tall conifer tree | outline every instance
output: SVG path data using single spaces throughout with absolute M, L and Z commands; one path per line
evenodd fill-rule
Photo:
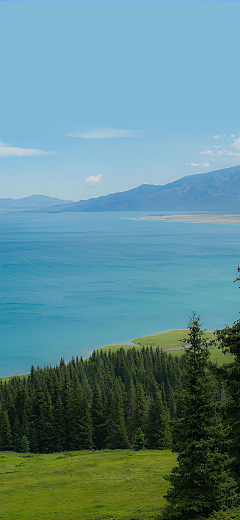
M 106 424 L 107 428 L 106 447 L 112 449 L 125 449 L 129 448 L 129 444 L 124 417 L 124 411 L 122 398 L 120 388 L 118 380 L 114 388 L 110 393 L 109 398 L 109 415 Z
M 218 510 L 222 507 L 230 505 L 234 501 L 236 485 L 230 474 L 226 435 L 219 419 L 217 407 L 214 397 L 214 383 L 208 368 L 209 352 L 207 342 L 203 338 L 203 333 L 200 328 L 199 318 L 194 312 L 189 324 L 190 331 L 188 343 L 192 346 L 186 351 L 187 363 L 182 392 L 183 416 L 175 422 L 173 448 L 178 454 L 178 466 L 173 469 L 169 479 L 171 486 L 166 496 L 168 504 L 163 517 L 168 520 L 176 519 L 193 520 L 207 517 L 214 510 Z
M 165 449 L 165 432 L 166 412 L 162 400 L 160 391 L 157 391 L 153 398 L 151 400 L 148 419 L 146 432 L 147 438 L 147 447 L 150 449 Z

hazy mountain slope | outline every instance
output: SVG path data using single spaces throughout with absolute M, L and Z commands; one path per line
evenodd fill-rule
M 127 191 L 91 199 L 85 201 L 81 200 L 76 203 L 52 208 L 51 211 L 109 211 L 138 210 L 162 210 L 166 209 L 179 210 L 240 210 L 240 166 L 236 166 L 231 168 L 223 169 L 211 172 L 184 177 L 173 182 L 162 186 L 150 185 L 145 184 L 133 189 Z
M 77 202 L 66 201 L 41 195 L 35 195 L 16 200 L 10 199 L 0 199 L 0 204 L 1 210 L 20 210 L 37 211 L 60 212 L 109 211 L 122 211 L 127 210 L 142 211 L 180 210 L 184 211 L 191 210 L 223 210 L 227 211 L 232 210 L 240 210 L 240 165 L 235 167 L 223 169 L 206 173 L 187 176 L 165 185 L 153 185 L 145 184 L 127 191 L 116 193 Z
M 4 210 L 11 209 L 30 209 L 45 208 L 50 206 L 59 205 L 63 205 L 71 203 L 73 201 L 67 201 L 42 195 L 34 195 L 26 197 L 19 199 L 13 199 L 9 198 L 5 199 L 0 199 L 0 206 L 1 210 L 6 209 Z

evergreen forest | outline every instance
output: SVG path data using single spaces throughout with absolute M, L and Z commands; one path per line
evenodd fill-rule
M 58 367 L 31 368 L 31 373 L 26 378 L 12 377 L 8 382 L 0 383 L 1 421 L 0 450 L 22 451 L 22 442 L 28 442 L 31 453 L 49 453 L 70 450 L 93 449 L 125 449 L 133 446 L 137 432 L 144 436 L 144 447 L 151 449 L 162 449 L 171 447 L 171 430 L 170 423 L 181 411 L 177 409 L 176 396 L 180 393 L 182 377 L 185 367 L 185 357 L 171 356 L 158 349 L 144 348 L 139 351 L 134 348 L 126 351 L 122 349 L 116 352 L 96 351 L 86 360 L 76 358 L 65 364 L 62 358 Z

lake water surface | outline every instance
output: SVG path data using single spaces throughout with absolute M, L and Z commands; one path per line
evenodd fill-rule
M 31 364 L 41 366 L 58 363 L 62 355 L 67 360 L 78 354 L 86 358 L 92 350 L 111 343 L 126 343 L 136 337 L 178 328 L 186 328 L 188 317 L 194 309 L 200 314 L 202 323 L 209 330 L 220 328 L 239 318 L 239 286 L 233 283 L 239 263 L 240 241 L 240 224 L 185 223 L 135 220 L 147 213 L 115 212 L 114 213 L 12 214 L 1 214 L 1 340 L 0 377 L 29 372 Z

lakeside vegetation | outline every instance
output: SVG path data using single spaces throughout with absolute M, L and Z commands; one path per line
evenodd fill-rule
M 131 447 L 137 431 L 140 427 L 146 437 L 145 445 L 149 448 L 169 448 L 171 444 L 170 421 L 177 413 L 175 394 L 179 392 L 185 361 L 184 356 L 174 357 L 161 351 L 142 347 L 140 351 L 134 348 L 126 351 L 121 349 L 116 352 L 96 351 L 86 360 L 74 358 L 67 364 L 62 358 L 58 367 L 32 368 L 30 375 L 25 378 L 14 377 L 4 383 L 0 381 L 0 401 L 1 405 L 0 420 L 0 435 L 1 449 L 21 451 L 22 438 L 27 437 L 31 453 L 46 453 L 56 451 L 82 449 L 115 449 Z
M 0 465 L 7 487 L 3 493 L 9 508 L 0 510 L 0 518 L 30 520 L 31 503 L 37 504 L 37 515 L 34 508 L 34 518 L 44 518 L 82 519 L 177 520 L 238 519 L 240 498 L 240 453 L 239 449 L 240 383 L 239 378 L 240 348 L 240 320 L 216 332 L 217 343 L 212 343 L 201 329 L 199 317 L 194 312 L 189 322 L 189 332 L 184 355 L 174 356 L 159 348 L 157 335 L 150 337 L 153 344 L 125 349 L 96 351 L 86 360 L 74 358 L 66 365 L 62 358 L 59 366 L 32 369 L 27 377 L 14 377 L 0 384 Z M 220 346 L 223 354 L 231 354 L 230 363 L 220 364 L 210 362 L 210 349 Z M 22 471 L 22 478 L 16 486 L 14 479 Z M 59 489 L 66 492 L 64 507 L 62 499 Z M 113 497 L 118 486 L 122 486 L 117 499 Z M 149 341 L 149 337 L 134 340 L 140 342 Z M 55 495 L 62 510 L 55 506 Z M 141 480 L 145 481 L 142 493 Z M 165 462 L 168 457 L 168 472 Z M 23 510 L 19 517 L 19 506 Z M 75 463 L 69 467 L 69 460 Z M 156 475 L 153 467 L 157 464 Z
M 121 344 L 114 344 L 103 347 L 102 350 L 115 352 L 121 348 L 125 350 L 132 349 L 133 347 L 137 350 L 141 350 L 144 347 L 152 347 L 153 351 L 157 348 L 162 349 L 168 354 L 175 356 L 180 356 L 184 354 L 183 349 L 175 350 L 166 350 L 172 347 L 181 346 L 183 339 L 188 337 L 189 330 L 185 329 L 177 329 L 153 335 L 141 337 L 132 340 L 132 344 L 125 345 Z M 216 341 L 216 344 L 209 345 L 210 359 L 211 362 L 220 366 L 232 362 L 233 356 L 228 352 L 224 353 L 219 347 L 219 345 Z M 203 338 L 208 339 L 211 341 L 216 340 L 215 332 L 209 331 L 204 331 Z

